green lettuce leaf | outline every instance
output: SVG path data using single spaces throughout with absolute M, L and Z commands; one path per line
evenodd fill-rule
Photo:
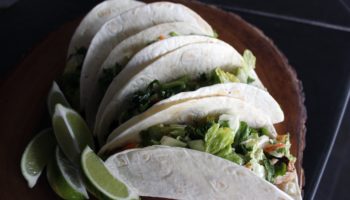
M 205 136 L 205 151 L 214 155 L 218 153 L 222 150 L 232 145 L 234 138 L 234 134 L 233 134 L 231 129 L 227 127 L 220 127 L 220 124 L 215 123 L 212 126 L 207 132 Z
M 263 159 L 263 164 L 266 170 L 266 178 L 269 182 L 273 182 L 274 181 L 275 171 L 274 167 L 270 162 L 268 159 Z
M 280 162 L 276 164 L 275 167 L 275 172 L 274 177 L 280 176 L 284 176 L 286 174 L 287 170 L 287 166 L 284 162 Z
M 236 69 L 236 76 L 240 81 L 241 82 L 249 84 L 255 81 L 255 79 L 249 75 L 251 74 L 251 71 L 255 69 L 256 59 L 252 52 L 249 50 L 245 50 L 243 54 L 243 56 L 242 67 Z
M 290 153 L 291 144 L 290 141 L 290 135 L 288 132 L 287 134 L 282 136 L 283 144 L 284 142 L 285 146 L 283 149 L 284 156 L 288 158 L 289 161 L 294 162 L 295 162 L 296 158 Z
M 256 58 L 250 50 L 246 49 L 243 54 L 243 69 L 244 67 L 245 71 L 247 71 L 255 69 L 256 62 Z
M 238 130 L 235 135 L 234 142 L 234 146 L 236 147 L 242 143 L 243 141 L 247 140 L 249 135 L 250 135 L 251 131 L 251 130 L 247 123 L 242 121 L 241 123 L 240 121 L 240 125 Z
M 219 152 L 216 155 L 223 158 L 231 161 L 237 164 L 242 165 L 243 165 L 244 161 L 244 159 L 242 155 L 235 153 L 235 152 L 231 145 L 229 145 L 227 146 Z
M 227 72 L 224 71 L 219 68 L 216 68 L 214 72 L 214 80 L 215 78 L 216 82 L 221 83 L 240 82 L 240 81 L 233 73 Z

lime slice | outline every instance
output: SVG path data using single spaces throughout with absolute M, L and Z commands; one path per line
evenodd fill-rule
M 60 103 L 66 107 L 71 107 L 61 90 L 55 81 L 54 81 L 52 86 L 49 92 L 47 101 L 49 113 L 51 117 L 54 113 L 56 104 Z
M 52 159 L 47 168 L 47 178 L 49 183 L 52 188 L 61 198 L 66 199 L 80 199 L 87 199 L 89 198 L 86 190 L 80 175 L 78 168 L 71 163 L 63 154 L 57 146 L 56 150 L 55 155 Z
M 87 180 L 88 190 L 98 198 L 101 199 L 139 199 L 139 197 L 124 184 L 112 175 L 105 166 L 102 160 L 88 147 L 86 147 L 82 154 L 81 161 L 83 171 Z
M 30 188 L 34 187 L 41 173 L 44 168 L 48 163 L 53 154 L 56 143 L 54 135 L 52 132 L 52 129 L 45 129 L 35 136 L 30 142 L 27 146 L 22 156 L 21 161 L 21 170 L 24 177 L 27 181 Z
M 80 157 L 81 153 L 87 145 L 93 148 L 94 147 L 92 135 L 88 127 L 85 122 L 79 114 L 75 111 L 69 108 L 64 107 L 60 104 L 56 104 L 55 111 L 52 120 L 53 127 L 56 138 L 58 143 L 62 150 L 69 160 L 78 165 L 80 164 Z

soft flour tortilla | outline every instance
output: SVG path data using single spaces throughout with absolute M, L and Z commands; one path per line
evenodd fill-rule
M 165 2 L 157 2 L 137 7 L 113 18 L 102 26 L 93 39 L 88 50 L 82 69 L 80 80 L 80 84 L 81 88 L 80 93 L 80 105 L 83 109 L 87 101 L 85 94 L 90 88 L 87 87 L 86 81 L 89 77 L 97 74 L 103 62 L 114 47 L 124 39 L 145 29 L 161 23 L 178 22 L 188 22 L 195 25 L 205 33 L 205 35 L 214 35 L 212 28 L 197 14 L 190 9 L 180 4 Z
M 145 112 L 132 118 L 114 130 L 109 136 L 105 145 L 101 148 L 100 153 L 104 155 L 109 153 L 116 149 L 124 146 L 129 143 L 140 143 L 140 132 L 154 125 L 160 124 L 181 123 L 190 123 L 197 119 L 205 118 L 210 115 L 223 114 L 227 114 L 232 115 L 245 122 L 251 127 L 256 128 L 267 127 L 271 132 L 275 132 L 274 128 L 268 117 L 261 111 L 241 100 L 235 98 L 222 96 L 213 96 L 215 97 L 210 97 L 194 99 L 179 103 L 174 105 L 164 104 L 156 105 L 152 107 Z
M 156 197 L 175 199 L 198 200 L 230 200 L 234 199 L 245 200 L 259 199 L 278 200 L 291 200 L 292 198 L 272 184 L 258 177 L 254 173 L 242 166 L 216 156 L 206 153 L 194 150 L 174 147 L 154 146 L 148 148 L 127 150 L 116 154 L 106 160 L 105 165 L 113 175 L 125 183 L 141 196 Z
M 96 119 L 95 127 L 94 131 L 100 139 L 100 142 L 108 133 L 109 129 L 116 116 L 121 113 L 127 108 L 130 96 L 134 93 L 147 87 L 148 84 L 154 80 L 158 80 L 162 83 L 187 75 L 191 78 L 195 78 L 204 73 L 205 74 L 209 73 L 216 68 L 219 67 L 224 70 L 231 71 L 238 67 L 242 66 L 243 61 L 242 57 L 233 47 L 222 41 L 212 38 L 210 42 L 196 43 L 190 44 L 177 49 L 162 56 L 145 67 L 143 66 L 138 66 L 133 68 L 127 67 L 116 77 L 110 85 L 100 106 Z M 251 74 L 255 74 L 254 69 Z
M 270 120 L 273 124 L 281 122 L 284 120 L 284 114 L 281 108 L 274 98 L 266 91 L 251 85 L 243 83 L 224 83 L 222 84 L 217 84 L 197 89 L 196 91 L 184 92 L 180 93 L 162 101 L 158 102 L 158 105 L 171 103 L 174 104 L 192 99 L 199 98 L 214 96 L 224 96 L 236 98 L 241 100 L 251 105 L 260 110 L 266 115 L 270 118 Z
M 88 92 L 82 95 L 87 97 L 87 102 L 85 108 L 85 113 L 89 124 L 93 124 L 95 119 L 96 111 L 97 113 L 98 106 L 103 96 L 105 91 L 101 91 L 101 87 L 99 84 L 99 80 L 103 75 L 103 71 L 114 67 L 117 63 L 121 70 L 133 56 L 139 51 L 145 47 L 158 40 L 165 40 L 175 34 L 174 38 L 175 37 L 186 35 L 205 35 L 205 32 L 198 28 L 199 27 L 188 22 L 173 22 L 169 23 L 165 23 L 154 26 L 146 29 L 138 33 L 127 38 L 117 45 L 114 48 L 110 53 L 107 58 L 103 63 L 96 75 L 90 76 L 85 80 L 86 88 L 90 89 L 85 91 Z M 184 42 L 197 42 L 196 37 L 192 38 L 188 37 Z M 180 41 L 177 46 L 182 44 Z M 188 40 L 193 39 L 193 41 Z
M 83 47 L 87 49 L 89 46 L 92 39 L 105 22 L 118 15 L 128 10 L 145 4 L 141 2 L 132 0 L 109 0 L 101 3 L 96 6 L 86 15 L 77 28 L 72 38 L 69 46 L 68 51 L 67 58 L 74 54 L 76 50 Z M 66 69 L 68 71 L 80 65 L 81 60 L 77 60 L 73 59 L 70 59 Z

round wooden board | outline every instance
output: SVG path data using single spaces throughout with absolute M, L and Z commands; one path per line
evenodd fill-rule
M 70 39 L 80 20 L 76 20 L 63 25 L 60 29 L 52 33 L 32 50 L 30 54 L 1 82 L 1 106 L 2 110 L 0 116 L 1 125 L 0 130 L 2 137 L 0 141 L 0 154 L 1 164 L 0 169 L 1 177 L 0 181 L 1 193 L 1 199 L 53 199 L 58 198 L 49 187 L 44 174 L 40 179 L 38 185 L 33 189 L 29 189 L 20 171 L 20 159 L 25 147 L 32 137 L 42 128 L 49 125 L 49 119 L 46 109 L 46 96 L 53 80 L 59 76 L 65 65 L 66 53 Z M 285 121 L 276 126 L 279 133 L 290 132 L 292 141 L 292 152 L 298 159 L 296 164 L 301 185 L 303 185 L 302 157 L 305 144 L 305 130 L 306 113 L 302 88 L 294 70 L 290 67 L 287 60 L 268 38 L 259 30 L 232 13 L 225 12 L 215 7 L 192 1 L 175 1 L 186 5 L 201 15 L 219 33 L 219 38 L 231 44 L 241 53 L 246 49 L 250 49 L 255 55 L 257 59 L 256 69 L 260 78 L 271 94 L 280 104 L 285 114 Z

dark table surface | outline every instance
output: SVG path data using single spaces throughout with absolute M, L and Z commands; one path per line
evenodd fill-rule
M 350 184 L 350 117 L 350 107 L 346 110 L 347 102 L 349 98 L 350 80 L 350 0 L 315 0 L 303 1 L 295 0 L 291 1 L 269 0 L 237 0 L 233 1 L 225 0 L 206 0 L 206 2 L 216 4 L 226 10 L 237 13 L 244 19 L 258 27 L 268 36 L 272 39 L 289 60 L 290 64 L 294 67 L 303 83 L 308 114 L 306 144 L 304 160 L 304 165 L 306 179 L 305 194 L 305 199 L 349 199 L 348 189 Z M 34 45 L 42 40 L 49 32 L 53 31 L 66 22 L 82 15 L 92 8 L 98 1 L 88 0 L 21 0 L 8 8 L 0 8 L 0 76 L 4 77 L 26 54 Z M 0 7 L 11 5 L 11 0 L 1 0 Z

